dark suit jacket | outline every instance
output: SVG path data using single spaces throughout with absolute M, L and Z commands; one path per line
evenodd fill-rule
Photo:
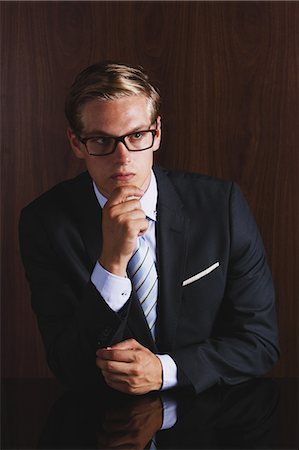
M 235 384 L 251 377 L 263 374 L 271 368 L 278 356 L 277 334 L 273 286 L 260 236 L 241 192 L 235 184 L 196 174 L 170 172 L 155 168 L 158 186 L 157 243 L 157 262 L 159 277 L 158 321 L 156 344 L 152 339 L 140 305 L 133 293 L 125 308 L 118 314 L 112 311 L 90 281 L 90 276 L 101 250 L 101 210 L 94 193 L 91 179 L 87 173 L 58 185 L 33 202 L 22 211 L 20 222 L 20 243 L 22 256 L 32 293 L 32 303 L 47 352 L 48 363 L 53 372 L 66 384 L 79 387 L 94 384 L 101 386 L 105 382 L 95 364 L 96 348 L 107 346 L 132 336 L 155 353 L 169 353 L 178 365 L 179 385 L 191 384 L 197 393 L 216 383 Z M 198 280 L 183 286 L 184 281 L 216 264 L 220 265 Z

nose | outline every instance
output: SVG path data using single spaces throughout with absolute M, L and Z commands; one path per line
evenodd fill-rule
M 130 162 L 131 158 L 131 153 L 126 147 L 123 142 L 119 141 L 118 141 L 115 148 L 114 155 L 117 160 L 121 162 L 127 163 Z

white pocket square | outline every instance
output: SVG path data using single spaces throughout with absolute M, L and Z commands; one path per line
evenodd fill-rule
M 209 267 L 195 275 L 183 281 L 182 286 L 185 286 L 190 284 L 196 281 L 205 276 L 214 270 L 220 265 L 219 262 L 217 262 L 215 263 Z

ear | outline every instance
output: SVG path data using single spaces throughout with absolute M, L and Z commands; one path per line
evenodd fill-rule
M 72 149 L 75 155 L 78 159 L 85 159 L 84 150 L 82 149 L 82 145 L 71 128 L 67 128 L 67 136 Z
M 156 133 L 155 142 L 153 147 L 153 151 L 157 151 L 159 149 L 161 141 L 161 125 L 162 119 L 161 121 L 161 116 L 158 116 L 156 120 L 157 124 L 156 131 L 157 129 Z

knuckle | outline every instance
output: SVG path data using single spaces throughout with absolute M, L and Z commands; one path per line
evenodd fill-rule
M 114 365 L 112 361 L 108 361 L 106 367 L 107 365 L 107 370 L 110 371 L 112 371 L 114 367 Z
M 144 353 L 140 349 L 136 349 L 134 353 L 134 358 L 137 364 L 142 364 L 144 357 Z
M 116 225 L 120 226 L 122 224 L 123 220 L 122 216 L 121 216 L 117 214 L 113 214 L 113 218 L 112 216 L 113 221 L 117 224 Z
M 139 200 L 135 199 L 130 201 L 132 201 L 132 207 L 137 210 L 139 210 L 143 212 L 143 210 L 141 208 L 141 204 Z
M 132 373 L 133 377 L 136 377 L 132 379 L 132 380 L 133 385 L 136 381 L 136 378 L 138 378 L 142 375 L 142 371 L 140 367 L 138 366 L 137 366 L 132 369 Z
M 128 386 L 126 390 L 127 393 L 130 394 L 134 394 L 134 390 L 133 390 L 132 386 Z
M 107 215 L 110 220 L 115 220 L 117 217 L 117 213 L 114 208 L 110 208 L 108 211 L 108 214 Z
M 133 394 L 137 391 L 138 387 L 137 383 L 136 382 L 132 382 L 128 387 L 128 391 Z
M 130 221 L 124 221 L 123 226 L 125 232 L 128 233 L 131 231 L 132 225 Z
M 142 360 L 142 356 L 140 352 L 136 352 L 135 355 L 135 360 L 137 364 L 141 364 Z
M 118 216 L 117 212 L 114 208 L 110 208 L 110 209 L 106 211 L 105 216 L 103 213 L 103 218 L 107 224 L 108 224 L 117 220 Z

